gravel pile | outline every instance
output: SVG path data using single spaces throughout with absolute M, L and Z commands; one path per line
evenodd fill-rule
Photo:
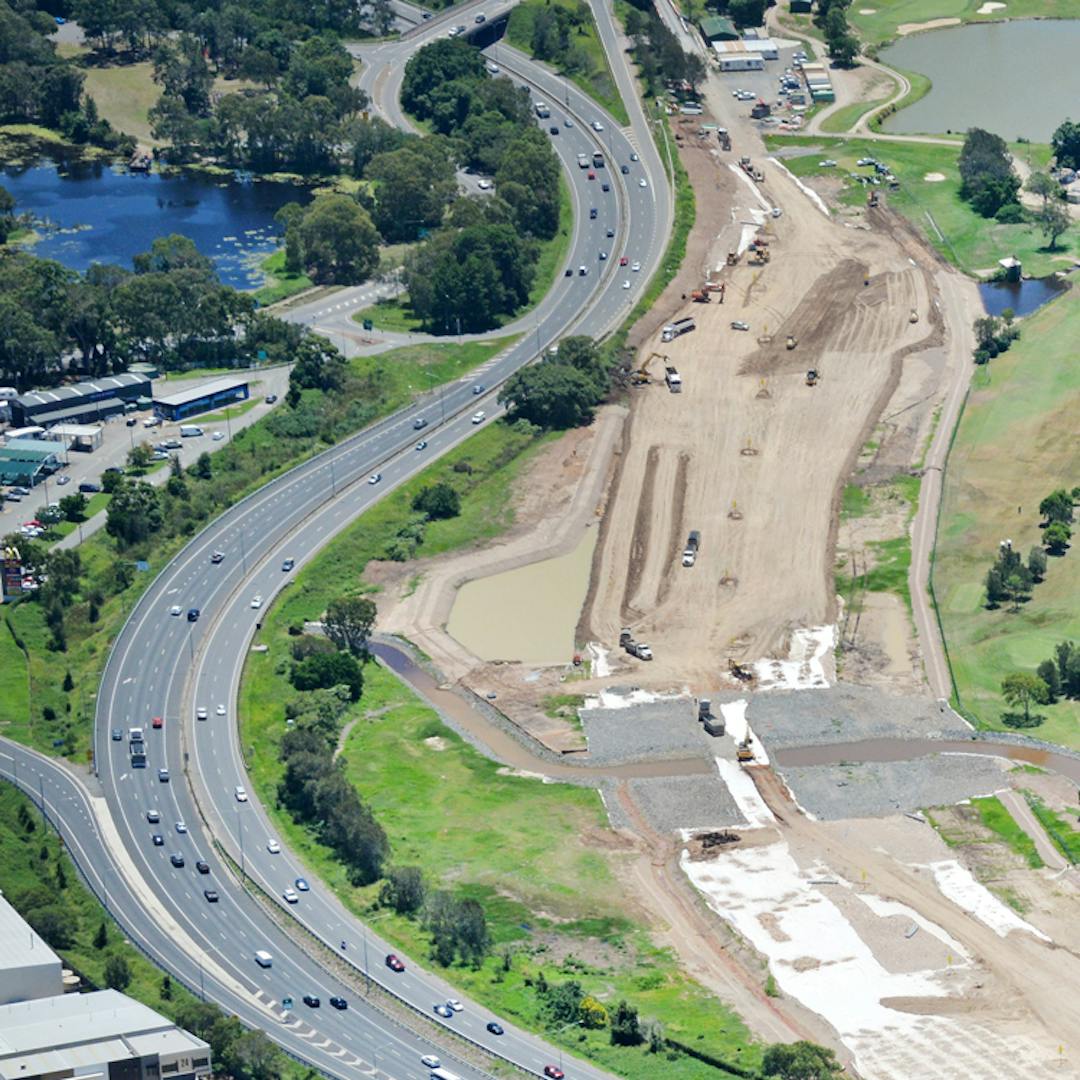
M 831 820 L 881 816 L 956 803 L 972 797 L 988 795 L 1008 785 L 999 759 L 975 755 L 942 754 L 899 762 L 820 766 L 785 767 L 779 770 L 800 805 L 819 819 Z
M 731 826 L 745 826 L 746 824 L 727 788 L 716 775 L 638 779 L 628 781 L 631 795 L 653 828 L 661 832 L 672 832 L 684 829 L 700 829 Z
M 710 739 L 705 735 L 697 721 L 697 705 L 690 697 L 612 708 L 599 707 L 580 710 L 579 714 L 586 736 L 590 762 L 596 765 L 620 764 L 634 761 L 684 757 L 708 752 Z
M 831 688 L 807 691 L 779 691 L 755 694 L 749 698 L 748 722 L 767 748 L 781 749 L 787 747 L 831 744 L 868 739 L 943 736 L 953 738 L 968 738 L 972 732 L 960 724 L 953 713 L 933 699 L 913 696 L 892 696 L 867 687 L 845 685 Z

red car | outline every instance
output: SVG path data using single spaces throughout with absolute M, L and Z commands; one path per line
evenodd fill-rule
M 590 170 L 587 175 L 587 180 L 596 180 L 596 175 L 595 171 Z
M 543 1072 L 551 1080 L 564 1080 L 564 1074 L 563 1070 L 553 1065 L 545 1065 Z
M 152 718 L 152 728 L 157 729 L 161 729 L 163 726 L 163 718 L 160 716 L 156 716 Z
M 628 257 L 624 256 L 620 258 L 619 263 L 620 266 L 624 267 L 628 265 Z
M 389 954 L 386 958 L 386 966 L 395 972 L 399 973 L 405 971 L 405 964 L 394 954 Z

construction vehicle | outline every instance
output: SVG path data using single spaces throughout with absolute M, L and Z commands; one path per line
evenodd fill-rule
M 789 334 L 786 338 L 786 349 L 790 351 L 796 348 L 797 344 L 797 340 L 795 336 Z
M 753 671 L 729 657 L 728 661 L 729 673 L 736 679 L 741 682 L 753 682 L 755 678 Z
M 919 322 L 919 316 L 917 310 L 913 308 L 910 313 L 909 318 L 909 323 L 913 324 Z
M 879 204 L 879 194 L 876 190 L 872 190 L 869 194 L 867 204 L 869 208 L 876 208 Z
M 725 151 L 730 151 L 731 147 L 731 142 L 729 132 L 724 128 L 718 128 L 717 134 L 721 149 Z
M 718 717 L 712 713 L 710 699 L 698 699 L 698 721 L 703 724 L 705 731 L 712 736 L 722 736 L 725 732 L 725 722 L 722 716 Z
M 815 369 L 809 369 L 806 374 L 805 381 L 807 386 L 814 386 L 819 380 L 819 372 Z
M 750 747 L 748 738 L 745 738 L 738 744 L 736 752 L 737 761 L 741 764 L 752 764 L 755 759 L 752 751 Z
M 661 342 L 669 342 L 682 335 L 690 332 L 696 329 L 696 325 L 693 318 L 689 317 L 685 317 L 663 327 L 661 337 Z
M 630 380 L 632 386 L 645 386 L 651 383 L 650 369 L 653 363 L 658 360 L 662 361 L 666 364 L 669 359 L 666 355 L 653 352 L 646 360 L 639 369 L 631 373 Z
M 620 633 L 620 645 L 627 653 L 639 659 L 649 661 L 653 660 L 653 655 L 649 646 L 643 642 L 637 642 L 633 639 L 631 630 L 628 628 L 623 628 Z
M 695 564 L 700 545 L 700 533 L 696 530 L 692 530 L 689 534 L 686 546 L 682 554 L 682 565 L 685 567 L 691 567 Z
M 748 261 L 751 265 L 764 265 L 768 263 L 771 257 L 769 247 L 765 244 L 754 240 L 749 249 L 750 253 Z
M 682 382 L 681 377 L 674 366 L 667 365 L 665 369 L 665 381 L 671 393 L 681 393 L 682 387 Z
M 690 295 L 691 301 L 697 303 L 711 303 L 711 297 L 708 291 L 704 289 L 693 290 Z
M 739 262 L 739 253 L 736 251 L 731 251 L 727 254 L 726 261 L 726 265 L 733 266 Z

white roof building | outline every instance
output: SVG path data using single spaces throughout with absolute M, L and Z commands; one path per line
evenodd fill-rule
M 0 894 L 0 1005 L 63 994 L 61 960 Z

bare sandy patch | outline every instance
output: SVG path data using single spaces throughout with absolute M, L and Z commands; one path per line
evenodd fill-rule
M 947 178 L 945 174 L 938 172 L 930 172 L 924 175 L 923 181 L 933 183 L 945 181 Z
M 863 8 L 859 10 L 859 14 L 864 15 L 869 15 L 876 14 L 877 9 Z
M 1001 2 L 996 2 L 996 0 L 988 0 L 977 10 L 976 14 L 982 15 L 991 14 L 996 11 L 1005 9 L 1007 5 Z
M 431 736 L 424 740 L 425 745 L 431 749 L 437 751 L 443 751 L 447 748 L 448 744 L 446 739 L 440 736 Z
M 940 18 L 918 23 L 906 23 L 902 24 L 897 27 L 897 34 L 904 35 L 940 28 L 957 25 L 961 24 L 961 19 L 954 17 Z

